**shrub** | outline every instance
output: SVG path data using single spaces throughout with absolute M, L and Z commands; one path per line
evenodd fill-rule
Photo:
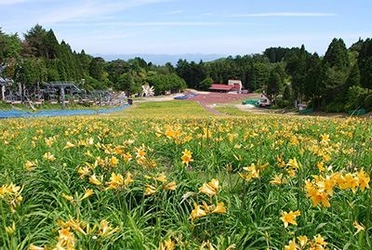
M 364 105 L 367 110 L 370 111 L 372 110 L 372 94 L 369 94 L 369 96 L 368 94 L 364 100 Z
M 344 104 L 339 102 L 333 102 L 329 103 L 326 107 L 326 112 L 331 112 L 329 113 L 337 112 L 335 113 L 342 112 L 344 111 Z

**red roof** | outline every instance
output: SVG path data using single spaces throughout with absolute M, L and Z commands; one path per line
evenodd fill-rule
M 212 84 L 211 87 L 208 88 L 211 90 L 218 90 L 229 91 L 234 87 L 233 85 L 221 84 Z

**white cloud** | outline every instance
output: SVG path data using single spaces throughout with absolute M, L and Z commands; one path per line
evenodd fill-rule
M 57 8 L 56 9 L 46 10 L 40 21 L 42 23 L 48 23 L 48 24 L 61 22 L 68 21 L 73 21 L 92 20 L 104 18 L 111 14 L 117 13 L 121 11 L 149 4 L 153 4 L 158 3 L 171 1 L 173 0 L 142 0 L 112 1 L 108 2 L 98 1 L 82 1 L 72 2 L 69 4 L 65 3 Z
M 33 1 L 31 0 L 0 0 L 0 5 L 13 5 L 29 2 Z
M 265 13 L 259 13 L 243 14 L 231 15 L 231 17 L 328 17 L 337 16 L 333 13 L 329 13 L 313 12 L 269 12 Z
M 109 23 L 102 23 L 101 25 L 113 26 L 118 27 L 164 27 L 185 26 L 229 26 L 233 25 L 235 26 L 240 25 L 238 26 L 251 25 L 247 23 L 237 22 L 117 22 L 113 23 L 107 22 Z

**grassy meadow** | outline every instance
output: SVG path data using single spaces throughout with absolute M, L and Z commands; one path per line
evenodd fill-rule
M 274 115 L 249 115 L 240 111 L 228 116 L 213 116 L 194 102 L 184 101 L 136 103 L 126 110 L 110 115 L 51 118 L 7 119 L 0 120 L 0 249 L 164 249 L 217 249 L 221 250 L 246 249 L 372 249 L 372 194 L 369 186 L 372 163 L 372 126 L 369 118 L 329 118 Z

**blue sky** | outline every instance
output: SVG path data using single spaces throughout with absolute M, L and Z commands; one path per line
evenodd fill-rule
M 83 49 L 89 54 L 183 54 L 192 53 L 234 55 L 242 55 L 262 52 L 269 47 L 299 47 L 303 43 L 308 51 L 324 54 L 332 38 L 343 38 L 347 46 L 360 39 L 372 38 L 372 18 L 369 12 L 372 10 L 372 1 L 368 0 L 204 0 L 115 0 L 108 1 L 100 0 L 0 0 L 0 26 L 6 34 L 24 34 L 38 23 L 46 29 L 53 29 L 59 41 L 64 40 L 76 51 Z

